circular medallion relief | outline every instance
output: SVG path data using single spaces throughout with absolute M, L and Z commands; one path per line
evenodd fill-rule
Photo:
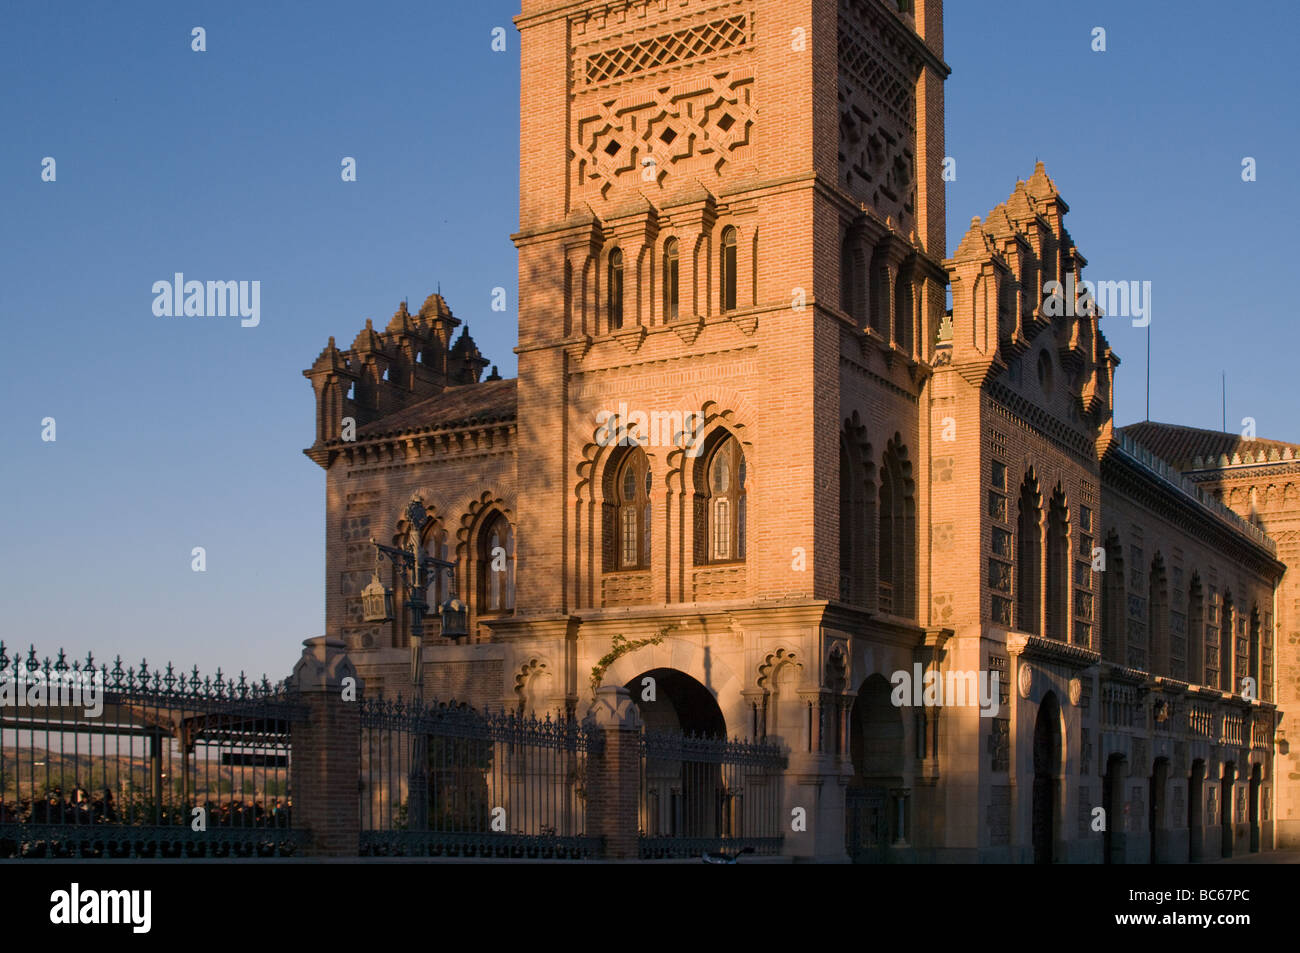
M 1082 685 L 1078 677 L 1070 680 L 1068 688 L 1069 698 L 1071 705 L 1078 706 L 1081 698 L 1082 690 Z
M 1028 698 L 1032 687 L 1033 673 L 1031 666 L 1027 663 L 1022 661 L 1019 666 L 1018 679 L 1018 686 L 1021 697 Z

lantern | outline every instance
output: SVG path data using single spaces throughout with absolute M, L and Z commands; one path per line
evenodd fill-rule
M 457 598 L 453 597 L 441 605 L 441 635 L 445 638 L 456 638 L 466 636 L 468 632 L 467 624 L 468 620 L 467 606 Z
M 361 595 L 362 599 L 363 617 L 366 622 L 376 622 L 380 623 L 392 621 L 393 617 L 393 591 L 382 583 L 377 572 L 375 572 L 370 583 L 363 589 Z

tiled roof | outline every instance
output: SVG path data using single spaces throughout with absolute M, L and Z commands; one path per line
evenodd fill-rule
M 397 412 L 358 428 L 357 438 L 374 437 L 470 426 L 515 419 L 517 410 L 517 379 L 503 379 L 447 388 L 441 393 L 413 404 Z
M 1220 456 L 1226 457 L 1228 463 L 1271 462 L 1283 459 L 1293 459 L 1300 455 L 1300 446 L 1286 442 L 1259 438 L 1249 439 L 1237 434 L 1148 421 L 1121 428 L 1126 435 L 1178 469 L 1213 468 L 1221 465 Z

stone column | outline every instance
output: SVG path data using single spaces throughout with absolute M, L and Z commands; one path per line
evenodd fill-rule
M 345 652 L 343 641 L 324 636 L 305 640 L 303 653 L 289 680 L 306 710 L 305 719 L 292 725 L 291 795 L 293 828 L 310 831 L 309 854 L 315 856 L 356 856 L 359 848 L 360 822 L 360 730 L 359 707 L 363 685 Z M 353 679 L 354 689 L 344 701 L 345 679 Z
M 602 838 L 602 858 L 611 860 L 637 859 L 639 855 L 638 834 L 640 782 L 640 754 L 639 743 L 642 724 L 639 712 L 627 690 L 620 686 L 603 686 L 597 692 L 592 712 L 603 741 L 602 752 L 588 755 L 587 806 L 587 829 L 589 836 Z

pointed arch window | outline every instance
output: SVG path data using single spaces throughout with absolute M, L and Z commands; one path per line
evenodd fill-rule
M 623 294 L 624 286 L 623 255 L 619 248 L 615 248 L 609 253 L 608 268 L 607 295 L 607 312 L 608 326 L 610 331 L 621 329 L 623 325 L 624 310 Z
M 1016 623 L 1020 631 L 1036 635 L 1041 633 L 1042 605 L 1042 529 L 1041 498 L 1036 477 L 1031 472 L 1023 481 L 1019 501 L 1017 536 L 1017 577 L 1015 582 L 1017 611 Z
M 1250 618 L 1249 640 L 1247 664 L 1247 674 L 1256 680 L 1255 698 L 1261 698 L 1265 697 L 1261 689 L 1260 653 L 1261 637 L 1261 617 L 1258 607 L 1252 607 Z
M 914 310 L 912 279 L 912 266 L 908 264 L 899 268 L 895 284 L 895 303 L 894 342 L 898 348 L 908 353 L 912 351 Z
M 1234 605 L 1230 591 L 1224 595 L 1221 616 L 1219 638 L 1219 661 L 1220 667 L 1218 687 L 1223 691 L 1231 693 L 1233 689 L 1233 642 L 1236 625 Z
M 663 320 L 670 323 L 678 320 L 679 310 L 679 246 L 677 238 L 669 238 L 664 244 L 663 265 Z
M 725 312 L 736 310 L 737 305 L 737 250 L 738 236 L 735 226 L 728 226 L 722 231 L 720 249 L 720 311 Z
M 1102 582 L 1102 657 L 1108 661 L 1123 664 L 1126 658 L 1125 644 L 1126 640 L 1127 599 L 1122 545 L 1113 529 L 1105 542 L 1105 558 Z
M 697 492 L 697 561 L 705 564 L 744 561 L 746 550 L 746 499 L 747 465 L 739 443 L 734 436 L 728 435 L 717 442 L 707 457 L 702 471 L 697 471 L 703 478 L 702 492 Z
M 879 612 L 907 617 L 912 613 L 911 586 L 915 548 L 915 503 L 905 449 L 891 440 L 880 462 L 879 527 L 877 535 L 877 599 Z
M 857 271 L 851 234 L 846 234 L 842 240 L 840 264 L 840 309 L 857 320 Z
M 1169 632 L 1170 610 L 1166 568 L 1161 554 L 1157 552 L 1152 562 L 1148 578 L 1148 613 L 1146 667 L 1151 674 L 1169 675 Z
M 451 571 L 434 568 L 426 581 L 426 601 L 428 605 L 427 615 L 438 615 L 440 605 L 450 597 L 452 590 Z M 449 551 L 448 534 L 437 520 L 431 520 L 424 539 L 423 552 L 430 557 L 450 562 Z
M 1187 630 L 1188 671 L 1187 675 L 1188 681 L 1194 684 L 1204 684 L 1205 670 L 1204 596 L 1203 587 L 1198 573 L 1193 572 L 1190 585 Z
M 1046 603 L 1047 638 L 1067 643 L 1070 614 L 1069 555 L 1069 508 L 1060 486 L 1054 492 L 1050 503 L 1047 533 L 1047 555 Z
M 479 614 L 496 614 L 512 611 L 514 607 L 514 544 L 513 529 L 502 513 L 496 512 L 485 521 L 479 534 L 476 557 L 477 602 Z
M 648 569 L 650 562 L 650 542 L 652 478 L 645 452 L 636 447 L 626 455 L 619 468 L 615 484 L 617 500 L 616 511 L 617 556 L 616 567 L 621 570 L 635 570 Z

